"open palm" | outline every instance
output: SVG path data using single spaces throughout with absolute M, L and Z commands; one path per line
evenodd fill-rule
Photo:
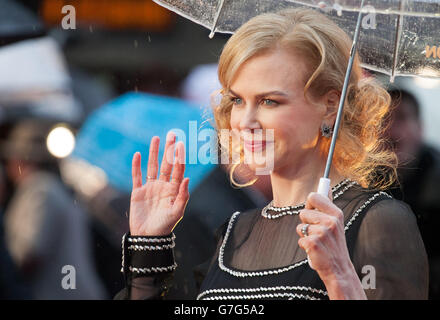
M 185 150 L 182 142 L 175 143 L 176 136 L 170 131 L 167 136 L 164 153 L 159 172 L 158 157 L 160 139 L 156 136 L 151 139 L 149 154 L 146 183 L 143 184 L 141 165 L 141 156 L 138 151 L 133 157 L 132 168 L 133 187 L 131 196 L 129 220 L 130 235 L 157 236 L 161 236 L 170 234 L 175 226 L 183 216 L 186 205 L 189 198 L 188 183 L 189 185 L 189 178 L 184 178 L 185 164 Z M 158 171 L 160 174 L 158 179 L 157 177 Z

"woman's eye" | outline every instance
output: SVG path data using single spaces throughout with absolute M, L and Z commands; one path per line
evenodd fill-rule
M 275 106 L 279 104 L 275 101 L 270 99 L 265 99 L 261 101 L 264 102 L 262 103 L 268 106 Z
M 240 98 L 235 97 L 231 97 L 231 101 L 234 105 L 238 105 L 242 104 L 242 99 Z

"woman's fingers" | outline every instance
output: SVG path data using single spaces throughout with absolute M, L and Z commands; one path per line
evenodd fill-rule
M 179 141 L 177 144 L 175 143 L 176 137 L 174 133 L 171 130 L 168 134 L 161 165 L 160 168 L 160 173 L 159 180 L 169 182 L 171 174 L 172 174 L 171 182 L 180 185 L 184 177 L 185 167 L 185 150 L 183 142 Z M 158 157 L 160 141 L 159 137 L 156 136 L 151 139 L 147 172 L 147 179 L 156 179 L 159 170 L 158 161 Z
M 174 160 L 174 148 L 176 136 L 175 135 L 171 130 L 167 135 L 166 140 L 162 161 L 160 169 L 160 173 L 159 180 L 164 181 L 169 181 L 170 178 Z
M 297 225 L 296 230 L 297 234 L 301 237 L 300 238 L 313 235 L 316 236 L 322 236 L 326 234 L 329 230 L 327 227 L 322 225 L 316 224 L 301 223 Z M 304 233 L 305 230 L 305 235 Z
M 301 237 L 298 241 L 298 245 L 303 249 L 306 251 L 307 255 L 314 252 L 319 251 L 320 246 L 321 247 L 319 239 L 319 236 L 315 235 L 316 234 L 312 234 L 306 237 Z
M 329 217 L 326 215 L 316 210 L 306 209 L 304 209 L 300 211 L 299 215 L 300 219 L 303 223 L 314 224 L 318 224 L 323 222 L 323 218 Z
M 336 234 L 343 226 L 343 222 L 341 218 L 334 215 L 327 214 L 316 210 L 304 209 L 300 212 L 299 216 L 302 223 L 297 226 L 297 233 L 301 236 L 305 236 L 302 232 L 303 228 L 307 223 L 308 229 L 316 230 L 320 230 L 320 235 L 329 234 Z
M 324 212 L 331 215 L 339 217 L 342 213 L 341 209 L 336 206 L 330 199 L 315 192 L 313 192 L 308 195 L 305 206 L 305 209 L 316 209 L 322 212 Z
M 176 212 L 182 215 L 184 211 L 188 200 L 189 198 L 189 187 L 188 189 L 189 183 L 189 178 L 184 178 L 179 187 L 179 190 L 176 198 L 174 202 L 174 212 Z
M 160 141 L 160 137 L 154 136 L 151 140 L 150 145 L 148 162 L 147 171 L 147 182 L 148 180 L 149 179 L 155 179 L 157 178 L 158 166 L 158 153 Z
M 184 177 L 185 165 L 185 150 L 183 142 L 179 141 L 176 145 L 176 153 L 174 161 L 174 167 L 172 175 L 172 179 L 171 181 L 175 183 L 181 183 Z
M 132 179 L 133 189 L 139 188 L 142 187 L 142 180 L 141 161 L 141 154 L 138 152 L 136 152 L 133 157 L 132 162 Z

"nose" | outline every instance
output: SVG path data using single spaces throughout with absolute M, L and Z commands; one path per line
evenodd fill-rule
M 250 107 L 246 107 L 244 112 L 240 120 L 239 127 L 240 125 L 240 130 L 247 130 L 260 129 L 261 125 L 258 118 L 258 112 L 257 108 Z

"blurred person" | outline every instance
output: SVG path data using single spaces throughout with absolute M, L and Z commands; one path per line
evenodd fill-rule
M 118 268 L 120 261 L 117 256 L 121 249 L 121 243 L 120 238 L 126 232 L 127 226 L 126 216 L 127 216 L 130 194 L 121 190 L 117 189 L 108 183 L 105 173 L 99 168 L 84 160 L 70 156 L 59 160 L 60 171 L 63 182 L 72 190 L 76 199 L 80 202 L 87 213 L 88 221 L 91 233 L 90 241 L 91 249 L 94 259 L 96 270 L 107 292 L 107 296 L 112 297 L 123 285 Z M 78 138 L 75 145 L 78 146 Z M 92 146 L 92 150 L 96 150 Z
M 182 83 L 181 88 L 181 95 L 184 100 L 188 101 L 200 106 L 202 108 L 208 110 L 211 105 L 211 96 L 217 91 L 221 90 L 221 85 L 217 78 L 218 64 L 214 63 L 208 64 L 198 65 L 192 69 Z
M 121 238 L 128 226 L 126 218 L 127 215 L 130 195 L 116 189 L 107 184 L 103 189 L 99 190 L 92 198 L 84 199 L 83 202 L 87 207 L 87 211 L 90 215 L 92 234 L 93 254 L 95 258 L 96 265 L 96 269 L 105 287 L 109 297 L 114 296 L 123 286 L 123 282 L 120 276 L 120 267 L 121 263 L 118 255 L 121 250 Z
M 352 41 L 335 23 L 316 11 L 304 9 L 295 9 L 260 15 L 251 19 L 238 29 L 225 45 L 219 61 L 219 79 L 222 86 L 222 99 L 213 111 L 218 130 L 233 130 L 245 142 L 239 144 L 230 137 L 219 143 L 230 159 L 238 154 L 240 162 L 231 164 L 230 175 L 232 183 L 239 186 L 244 184 L 235 179 L 234 172 L 243 162 L 246 152 L 263 157 L 265 162 L 250 161 L 246 164 L 256 175 L 246 185 L 253 184 L 269 161 L 273 200 L 262 208 L 234 212 L 219 234 L 216 250 L 199 292 L 198 299 L 384 299 L 426 299 L 428 295 L 428 266 L 426 253 L 413 213 L 407 204 L 393 198 L 385 192 L 396 180 L 396 155 L 391 151 L 382 149 L 382 123 L 389 108 L 390 96 L 375 80 L 363 77 L 359 55 L 355 57 L 341 127 L 330 173 L 331 189 L 327 197 L 316 192 L 325 167 Z M 186 152 L 182 143 L 170 132 L 166 140 L 162 163 L 158 158 L 160 139 L 156 136 L 151 140 L 146 179 L 142 177 L 140 152 L 134 153 L 132 165 L 132 189 L 129 219 L 129 233 L 123 237 L 123 270 L 127 287 L 115 298 L 132 299 L 162 299 L 171 284 L 170 279 L 177 267 L 173 253 L 176 238 L 173 231 L 182 218 L 189 199 L 189 179 L 184 177 Z M 365 265 L 374 268 L 374 287 L 362 283 Z M 261 130 L 272 132 L 275 137 L 264 140 L 252 136 Z M 384 176 L 378 179 L 377 168 L 382 170 Z
M 30 298 L 29 288 L 25 286 L 19 274 L 17 267 L 13 261 L 6 246 L 4 232 L 4 211 L 8 194 L 7 189 L 7 181 L 2 164 L 0 162 L 0 262 L 0 300 L 13 299 L 26 299 Z
M 57 162 L 50 154 L 46 146 L 46 138 L 54 123 L 49 121 L 33 119 L 21 120 L 14 126 L 1 146 L 1 154 L 7 176 L 14 186 L 14 192 L 5 211 L 5 235 L 8 248 L 24 279 L 31 289 L 32 299 L 98 299 L 105 298 L 105 293 L 95 271 L 91 254 L 90 232 L 87 217 L 59 177 Z M 66 266 L 72 266 L 75 274 L 69 273 L 70 288 L 63 289 L 62 282 L 67 273 L 62 269 Z
M 394 196 L 409 204 L 416 215 L 419 228 L 428 256 L 430 268 L 430 299 L 440 299 L 440 243 L 437 238 L 438 229 L 440 225 L 440 190 L 437 185 L 440 180 L 440 152 L 423 141 L 423 127 L 419 102 L 413 94 L 406 90 L 389 90 L 393 103 L 393 107 L 390 117 L 390 124 L 386 133 L 390 140 L 398 157 L 399 162 L 398 173 L 400 186 L 391 190 Z

